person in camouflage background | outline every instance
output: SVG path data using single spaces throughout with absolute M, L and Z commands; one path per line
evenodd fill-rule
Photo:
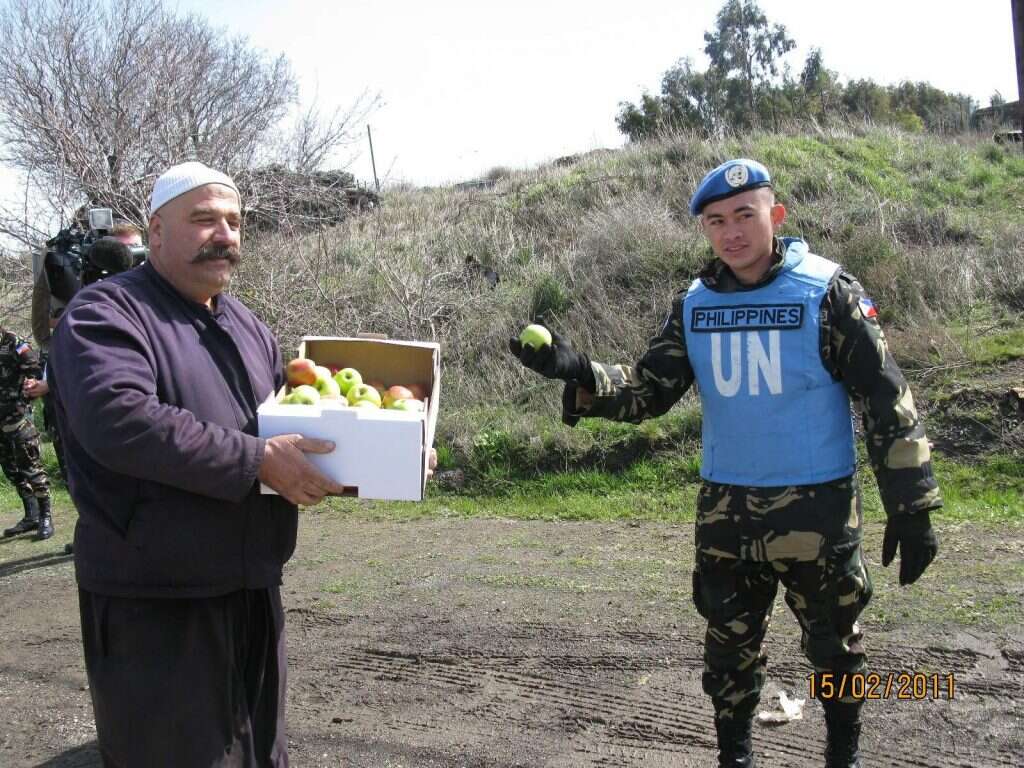
M 931 467 L 929 445 L 905 378 L 888 351 L 875 306 L 857 280 L 833 262 L 810 253 L 804 240 L 776 236 L 787 212 L 775 199 L 768 170 L 755 161 L 739 158 L 709 172 L 690 201 L 715 256 L 689 287 L 677 295 L 662 327 L 635 366 L 594 363 L 553 332 L 552 344 L 536 349 L 511 338 L 510 349 L 524 365 L 545 376 L 564 380 L 563 420 L 571 426 L 584 416 L 636 423 L 666 413 L 696 381 L 703 406 L 703 455 L 695 530 L 694 604 L 707 623 L 702 684 L 714 707 L 720 766 L 754 767 L 750 727 L 766 675 L 767 658 L 762 647 L 779 583 L 802 629 L 802 648 L 818 676 L 827 674 L 844 696 L 822 700 L 827 728 L 826 766 L 858 767 L 861 701 L 849 696 L 849 679 L 865 670 L 865 654 L 857 619 L 872 595 L 872 583 L 862 555 L 861 493 L 855 474 L 851 403 L 862 419 L 867 450 L 887 516 L 881 563 L 888 567 L 899 550 L 901 585 L 914 583 L 936 555 L 938 546 L 928 513 L 943 505 Z
M 35 540 L 49 539 L 54 533 L 51 514 L 48 478 L 42 465 L 38 433 L 33 423 L 30 402 L 24 391 L 25 382 L 38 379 L 41 375 L 39 360 L 35 352 L 28 343 L 6 329 L 0 329 L 0 464 L 5 475 L 17 491 L 24 505 L 24 515 L 21 521 L 3 531 L 4 538 L 35 530 Z

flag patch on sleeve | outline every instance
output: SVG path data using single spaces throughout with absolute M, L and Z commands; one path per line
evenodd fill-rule
M 19 355 L 23 355 L 30 351 L 30 345 L 26 342 L 21 342 L 20 344 L 16 345 L 15 350 Z
M 863 297 L 859 299 L 858 305 L 864 318 L 873 318 L 878 316 L 878 312 L 875 303 L 869 298 Z

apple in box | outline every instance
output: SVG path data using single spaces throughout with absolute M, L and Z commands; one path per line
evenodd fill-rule
M 316 368 L 316 364 L 313 360 L 301 357 L 291 360 L 287 365 L 286 372 L 287 382 L 290 388 L 295 388 L 301 385 L 315 385 L 317 377 Z
M 423 499 L 430 450 L 432 446 L 437 415 L 440 369 L 440 351 L 437 343 L 326 337 L 304 337 L 297 358 L 308 362 L 290 364 L 289 389 L 282 394 L 290 398 L 297 386 L 291 381 L 313 381 L 308 386 L 316 391 L 317 365 L 335 369 L 332 378 L 342 396 L 337 400 L 318 392 L 320 402 L 300 408 L 268 397 L 258 410 L 260 436 L 297 433 L 334 442 L 336 447 L 332 454 L 306 454 L 317 467 L 359 497 L 413 501 Z M 387 391 L 390 409 L 380 408 Z
M 351 367 L 346 367 L 337 371 L 334 375 L 334 379 L 339 386 L 341 395 L 347 396 L 350 390 L 354 387 L 363 383 L 362 377 L 359 371 Z

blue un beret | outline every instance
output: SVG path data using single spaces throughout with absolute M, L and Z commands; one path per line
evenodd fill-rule
M 708 173 L 698 186 L 690 202 L 690 215 L 698 216 L 707 204 L 752 189 L 772 186 L 768 169 L 758 162 L 744 157 L 727 161 Z

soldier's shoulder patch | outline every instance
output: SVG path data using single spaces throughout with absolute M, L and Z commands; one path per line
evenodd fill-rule
M 863 296 L 858 301 L 858 306 L 863 317 L 867 319 L 878 317 L 878 311 L 876 306 L 872 299 L 868 298 L 867 296 Z
M 31 347 L 28 343 L 24 341 L 20 341 L 15 347 L 15 351 L 20 355 L 24 355 L 31 351 Z

